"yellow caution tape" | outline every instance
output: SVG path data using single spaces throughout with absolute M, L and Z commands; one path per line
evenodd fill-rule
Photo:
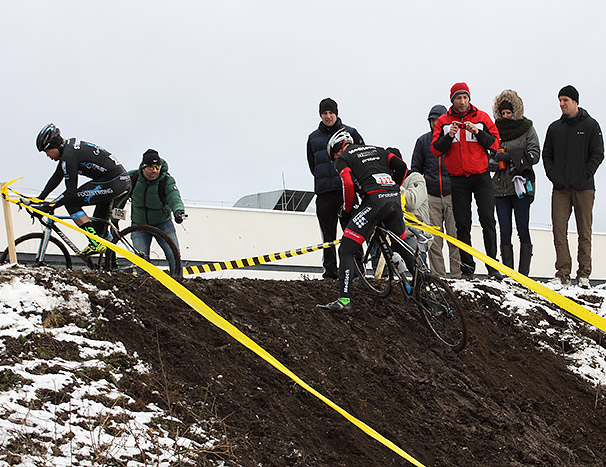
M 606 332 L 606 319 L 568 298 L 504 265 L 492 258 L 476 250 L 470 246 L 456 239 L 445 234 L 435 227 L 425 224 L 417 219 L 412 213 L 404 212 L 405 219 L 413 226 L 432 234 L 443 238 L 487 264 L 503 273 L 542 296 L 551 302 L 589 324 L 590 324 L 603 331 Z
M 230 269 L 234 269 L 258 265 L 293 257 L 331 247 L 340 244 L 339 239 L 331 242 L 327 242 L 294 250 L 285 251 L 266 255 L 223 262 L 218 262 L 205 264 L 198 266 L 189 266 L 183 268 L 183 275 L 199 274 Z
M 163 285 L 206 319 L 262 358 L 293 381 L 333 409 L 364 432 L 416 466 L 423 467 L 422 464 L 392 442 L 324 396 L 306 383 L 255 342 L 230 323 L 215 312 L 199 298 L 181 284 L 161 270 L 138 256 L 104 239 L 91 234 L 75 226 L 53 216 L 21 203 L 17 200 L 7 198 L 8 200 L 49 218 L 62 225 L 72 229 L 102 244 L 118 253 L 151 275 Z M 2 190 L 6 189 L 3 184 Z

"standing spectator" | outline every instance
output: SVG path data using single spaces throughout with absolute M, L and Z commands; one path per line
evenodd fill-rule
M 143 155 L 142 161 L 138 169 L 129 171 L 132 183 L 132 191 L 129 196 L 131 200 L 131 220 L 133 225 L 142 224 L 152 225 L 166 233 L 179 249 L 175 227 L 171 219 L 171 211 L 177 224 L 182 223 L 186 216 L 183 203 L 174 178 L 168 172 L 168 163 L 160 157 L 157 151 L 149 148 Z M 133 232 L 132 236 L 134 245 L 136 249 L 145 253 L 147 259 L 149 255 L 152 236 L 145 232 Z M 171 275 L 175 274 L 175 263 L 172 251 L 163 239 L 155 238 L 164 252 L 169 263 Z M 176 271 L 180 277 L 183 271 Z
M 591 245 L 592 239 L 592 213 L 595 196 L 595 187 L 594 176 L 604 157 L 604 144 L 599 123 L 589 115 L 587 111 L 579 106 L 579 93 L 573 86 L 567 85 L 560 90 L 558 96 L 562 116 L 548 127 L 543 152 L 543 162 L 546 174 L 553 185 L 551 209 L 552 226 L 556 256 L 555 267 L 556 271 L 555 278 L 549 282 L 555 289 L 570 284 L 570 276 L 572 265 L 567 233 L 570 216 L 574 208 L 578 237 L 578 259 L 577 282 L 580 287 L 590 288 L 589 276 L 592 270 Z
M 434 105 L 429 112 L 428 121 L 431 130 L 419 137 L 416 142 L 411 161 L 411 170 L 424 175 L 428 194 L 429 214 L 429 222 L 444 233 L 444 227 L 448 235 L 456 238 L 456 231 L 455 222 L 452 210 L 452 201 L 450 185 L 450 177 L 444 165 L 443 154 L 436 158 L 431 151 L 432 133 L 438 118 L 448 111 L 444 105 Z M 429 253 L 430 266 L 433 273 L 442 277 L 446 276 L 443 254 L 443 239 L 438 236 L 434 236 Z M 455 278 L 460 278 L 461 274 L 459 250 L 456 246 L 448 243 L 450 262 L 450 277 Z
M 434 155 L 438 157 L 444 154 L 444 163 L 450 175 L 453 210 L 457 231 L 457 239 L 471 246 L 472 210 L 472 194 L 475 198 L 480 222 L 482 227 L 485 250 L 489 257 L 496 258 L 497 251 L 496 238 L 496 224 L 494 214 L 494 199 L 491 180 L 488 168 L 487 149 L 497 150 L 499 146 L 499 137 L 498 130 L 488 114 L 474 107 L 470 102 L 470 90 L 465 82 L 453 84 L 450 93 L 451 106 L 447 113 L 439 117 L 434 128 L 431 148 Z M 470 253 L 460 250 L 462 275 L 467 279 L 472 279 L 475 271 L 475 263 Z M 488 276 L 497 279 L 503 278 L 497 270 L 487 265 Z
M 364 141 L 356 129 L 343 124 L 338 115 L 338 105 L 332 98 L 324 98 L 319 105 L 319 112 L 321 120 L 318 129 L 309 135 L 307 143 L 307 158 L 310 170 L 314 178 L 314 189 L 316 196 L 316 211 L 324 242 L 331 242 L 337 239 L 337 222 L 339 218 L 339 212 L 343 204 L 343 190 L 341 180 L 326 150 L 329 139 L 341 128 L 345 128 L 353 138 L 355 144 L 364 144 Z M 338 279 L 338 273 L 336 251 L 334 247 L 323 250 L 323 278 Z M 341 218 L 341 225 L 343 229 L 347 224 L 347 219 Z
M 524 109 L 522 100 L 514 90 L 505 90 L 494 99 L 493 113 L 500 137 L 501 147 L 496 157 L 500 167 L 493 176 L 493 186 L 495 198 L 495 205 L 500 228 L 500 244 L 502 263 L 514 269 L 514 260 L 512 240 L 512 213 L 514 214 L 520 245 L 520 254 L 518 271 L 525 276 L 529 275 L 533 247 L 530 236 L 529 223 L 530 206 L 534 199 L 535 191 L 535 174 L 531 166 L 538 163 L 540 156 L 539 140 L 532 121 L 524 117 Z

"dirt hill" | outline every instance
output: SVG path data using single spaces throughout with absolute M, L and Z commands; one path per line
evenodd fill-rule
M 606 465 L 606 398 L 600 390 L 568 368 L 574 340 L 568 337 L 571 333 L 595 346 L 604 345 L 600 333 L 578 323 L 513 283 L 508 288 L 521 298 L 534 300 L 534 305 L 520 313 L 502 306 L 505 292 L 492 282 L 475 281 L 472 293 L 457 292 L 465 308 L 470 336 L 466 350 L 456 354 L 438 343 L 423 326 L 413 305 L 403 304 L 399 290 L 383 301 L 356 287 L 354 315 L 347 317 L 316 310 L 314 304 L 335 299 L 336 283 L 316 280 L 286 281 L 207 279 L 195 278 L 182 282 L 195 294 L 288 367 L 303 380 L 426 465 L 451 466 Z M 93 332 L 99 338 L 120 342 L 152 367 L 147 381 L 124 380 L 121 388 L 142 404 L 153 402 L 186 421 L 202 415 L 214 418 L 216 430 L 223 431 L 225 443 L 198 455 L 198 465 L 215 465 L 221 459 L 228 465 L 257 466 L 370 466 L 407 465 L 403 459 L 370 437 L 195 312 L 151 278 L 64 271 L 56 275 L 111 291 L 120 301 L 91 295 L 93 305 L 103 310 L 104 319 Z M 587 294 L 587 303 L 602 302 Z

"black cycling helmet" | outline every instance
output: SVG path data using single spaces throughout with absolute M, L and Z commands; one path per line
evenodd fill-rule
M 53 148 L 59 148 L 63 141 L 61 137 L 60 129 L 56 127 L 53 123 L 48 123 L 50 124 L 45 125 L 39 133 L 36 140 L 36 146 L 39 151 L 42 151 Z
M 331 160 L 334 160 L 335 155 L 340 153 L 343 149 L 346 144 L 353 144 L 354 142 L 352 137 L 349 132 L 345 128 L 341 128 L 331 137 L 327 145 L 327 151 Z

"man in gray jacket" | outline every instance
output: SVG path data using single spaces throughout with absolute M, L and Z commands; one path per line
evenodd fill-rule
M 572 265 L 567 233 L 570 216 L 574 209 L 578 235 L 578 259 L 577 284 L 585 289 L 590 287 L 589 277 L 592 269 L 591 247 L 592 237 L 592 213 L 595 196 L 595 187 L 594 176 L 604 157 L 604 146 L 602 134 L 599 124 L 584 109 L 579 107 L 579 93 L 573 86 L 569 85 L 561 89 L 558 95 L 562 116 L 549 126 L 544 143 L 543 162 L 546 174 L 553 185 L 551 213 L 556 259 L 555 267 L 556 271 L 555 278 L 549 283 L 556 289 L 569 284 Z

